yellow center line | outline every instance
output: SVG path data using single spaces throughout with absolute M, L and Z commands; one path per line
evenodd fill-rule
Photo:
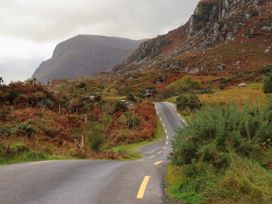
M 137 199 L 143 199 L 146 188 L 150 178 L 150 176 L 145 176 L 138 191 L 137 195 Z
M 154 163 L 154 165 L 158 165 L 162 163 L 164 161 L 158 161 Z

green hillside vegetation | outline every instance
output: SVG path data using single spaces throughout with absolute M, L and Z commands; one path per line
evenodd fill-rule
M 142 101 L 132 95 L 126 96 L 119 95 L 111 91 L 110 87 L 104 84 L 106 80 L 95 80 L 92 78 L 75 81 L 63 81 L 47 86 L 43 86 L 33 81 L 26 83 L 11 83 L 8 85 L 0 85 L 0 164 L 61 158 L 62 159 L 80 158 L 95 159 L 125 159 L 133 157 L 129 151 L 116 152 L 111 149 L 117 146 L 137 144 L 146 141 L 151 141 L 155 138 L 156 126 L 156 116 L 154 106 L 151 102 Z M 134 100 L 127 106 L 122 99 Z M 84 140 L 84 147 L 82 144 L 82 137 Z
M 271 103 L 269 107 L 264 108 L 256 107 L 246 107 L 240 108 L 236 105 L 216 106 L 208 106 L 197 112 L 189 122 L 188 126 L 178 132 L 173 144 L 173 152 L 171 156 L 172 166 L 169 167 L 168 174 L 168 191 L 169 195 L 187 203 L 262 203 L 267 204 L 272 202 L 272 196 L 271 192 L 272 186 L 272 120 Z

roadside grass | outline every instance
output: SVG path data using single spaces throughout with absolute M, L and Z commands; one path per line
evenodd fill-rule
M 176 103 L 176 98 L 178 97 L 175 96 L 167 99 L 166 100 L 166 101 L 172 103 Z
M 28 162 L 39 161 L 56 160 L 65 160 L 76 159 L 74 158 L 69 156 L 61 155 L 49 155 L 39 152 L 34 151 L 30 151 L 28 152 L 22 153 L 12 157 L 1 157 L 0 155 L 0 165 L 4 165 L 11 164 Z
M 150 144 L 159 140 L 163 138 L 164 136 L 164 130 L 161 122 L 157 116 L 157 118 L 156 131 L 152 140 L 148 141 L 142 141 L 137 143 L 118 145 L 120 146 L 116 146 L 110 149 L 110 151 L 112 151 L 116 153 L 124 153 L 128 155 L 127 160 L 135 160 L 140 159 L 142 158 L 141 151 L 141 147 Z
M 61 160 L 74 159 L 74 158 L 71 153 L 65 153 L 67 154 L 60 153 L 58 154 L 57 152 L 49 154 L 42 150 L 38 151 L 37 149 L 41 149 L 42 148 L 33 149 L 28 145 L 21 141 L 9 141 L 7 144 L 7 140 L 4 144 L 4 142 L 0 144 L 0 165 L 12 164 L 16 163 L 20 163 L 34 161 L 55 160 Z M 48 148 L 50 148 L 49 145 Z
M 170 163 L 167 167 L 167 171 L 166 180 L 167 183 L 166 194 L 168 198 L 168 199 L 172 200 L 185 201 L 189 203 L 198 204 L 202 202 L 203 198 L 201 195 L 198 195 L 194 193 L 192 193 L 184 192 L 180 191 L 181 182 L 182 184 L 184 177 L 183 179 L 182 167 L 181 167 L 171 164 Z
M 234 156 L 234 159 L 229 168 L 223 173 L 214 172 L 207 167 L 206 172 L 189 178 L 186 175 L 186 170 L 182 167 L 174 165 L 169 165 L 167 168 L 167 186 L 166 193 L 170 200 L 176 200 L 190 204 L 200 204 L 204 203 L 219 204 L 236 204 L 255 203 L 270 204 L 272 201 L 271 188 L 272 190 L 272 171 L 264 168 L 252 160 Z

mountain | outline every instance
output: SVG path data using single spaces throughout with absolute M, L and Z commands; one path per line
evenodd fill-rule
M 189 73 L 208 73 L 225 71 L 234 72 L 240 72 L 256 70 L 268 64 L 272 64 L 272 0 L 201 0 L 198 4 L 193 14 L 186 24 L 166 34 L 142 43 L 136 51 L 131 55 L 122 64 L 115 66 L 114 73 L 131 73 L 146 69 L 177 69 Z
M 33 75 L 39 82 L 45 83 L 49 80 L 58 79 L 70 79 L 85 76 L 95 75 L 97 73 L 111 71 L 112 67 L 126 59 L 138 46 L 142 41 L 133 40 L 121 38 L 113 37 L 108 37 L 92 35 L 79 35 L 58 44 L 55 49 L 52 58 L 44 62 L 42 62 Z

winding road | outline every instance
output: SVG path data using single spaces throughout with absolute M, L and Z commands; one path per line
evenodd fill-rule
M 165 167 L 168 155 L 171 149 L 171 140 L 175 134 L 175 130 L 183 125 L 182 119 L 177 113 L 174 105 L 170 103 L 164 102 L 155 104 L 157 113 L 161 120 L 165 130 L 166 136 L 164 139 L 149 145 L 142 147 L 142 152 L 145 158 L 134 161 L 104 161 L 82 160 L 60 161 L 47 161 L 10 165 L 0 167 L 0 203 L 3 204 L 135 204 L 158 204 L 165 203 L 164 192 L 164 181 Z

